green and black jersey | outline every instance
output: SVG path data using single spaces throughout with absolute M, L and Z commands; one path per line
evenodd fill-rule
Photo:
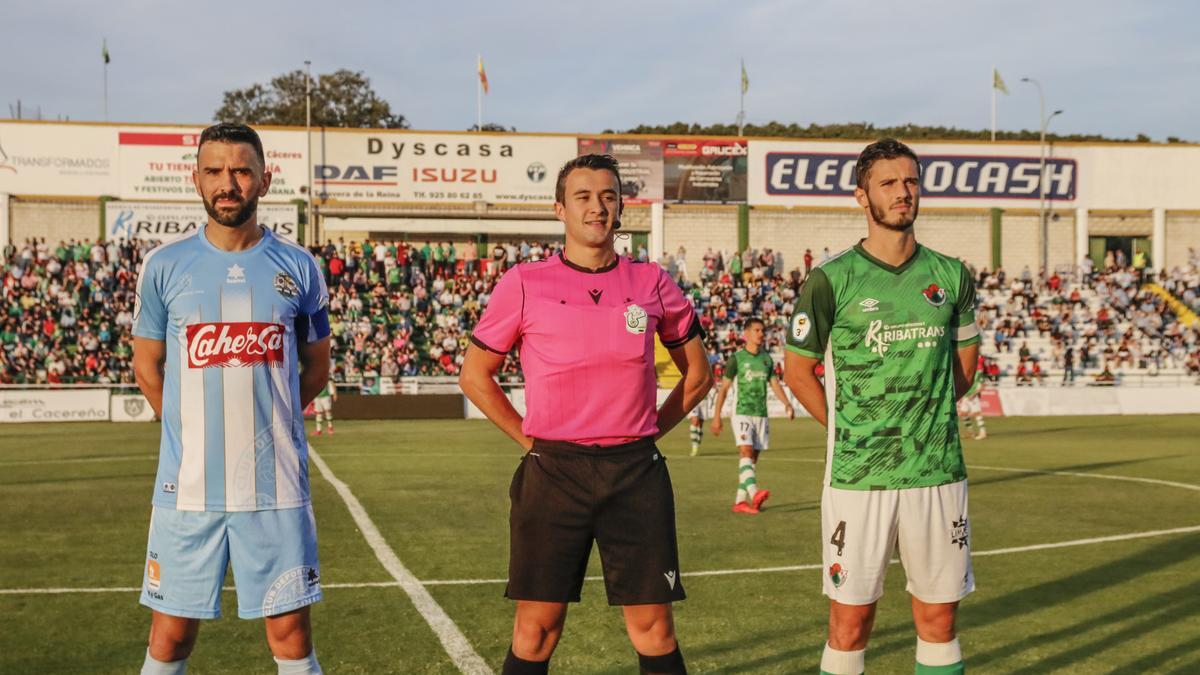
M 897 268 L 872 257 L 860 243 L 815 268 L 801 290 L 791 322 L 786 348 L 802 355 L 825 360 L 825 390 L 829 409 L 826 480 L 830 486 L 843 489 L 893 489 L 934 486 L 964 480 L 966 473 L 958 432 L 953 365 L 957 350 L 980 341 L 974 316 L 975 286 L 964 263 L 919 245 L 911 258 Z
M 736 397 L 735 414 L 760 417 L 768 417 L 767 398 L 767 391 L 770 380 L 776 376 L 774 370 L 774 361 L 764 348 L 760 348 L 759 353 L 752 353 L 745 349 L 740 349 L 729 357 L 724 366 L 723 378 L 733 380 L 736 385 Z

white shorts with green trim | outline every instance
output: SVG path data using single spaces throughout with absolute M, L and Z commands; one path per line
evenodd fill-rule
M 863 605 L 874 603 L 882 596 L 887 568 L 897 545 L 907 579 L 906 591 L 925 603 L 948 603 L 960 600 L 975 589 L 970 552 L 970 531 L 968 521 L 967 481 L 963 481 L 939 486 L 890 490 L 849 490 L 825 486 L 822 495 L 823 590 L 825 595 L 842 604 Z
M 735 444 L 739 446 L 751 446 L 753 450 L 767 450 L 769 446 L 769 419 L 765 416 L 751 416 L 734 414 L 732 418 L 732 422 Z

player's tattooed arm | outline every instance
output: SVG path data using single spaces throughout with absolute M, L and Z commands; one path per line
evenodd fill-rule
M 135 336 L 133 348 L 133 365 L 136 382 L 158 418 L 161 419 L 161 415 L 163 388 L 163 366 L 165 362 L 166 350 L 165 341 Z
M 783 379 L 797 399 L 816 421 L 827 427 L 827 414 L 825 390 L 823 384 L 815 373 L 815 368 L 820 361 L 815 358 L 800 354 L 792 350 L 785 350 L 784 373 Z
M 974 378 L 979 356 L 980 346 L 979 342 L 973 342 L 967 346 L 957 349 L 953 366 L 954 374 L 955 400 L 962 398 L 971 387 Z
M 523 417 L 516 411 L 494 377 L 504 362 L 505 355 L 485 349 L 472 342 L 468 347 L 459 379 L 459 385 L 465 396 L 483 412 L 485 416 L 502 431 L 508 435 L 527 452 L 532 448 L 533 440 L 522 432 Z
M 669 349 L 671 357 L 683 376 L 658 411 L 657 420 L 658 432 L 655 439 L 661 438 L 682 420 L 704 397 L 712 387 L 713 378 L 702 337 L 698 335 L 693 337 L 681 346 Z

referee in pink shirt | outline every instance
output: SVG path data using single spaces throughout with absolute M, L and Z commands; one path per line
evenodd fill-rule
M 461 389 L 486 416 L 527 451 L 510 484 L 510 562 L 506 597 L 517 601 L 512 642 L 502 671 L 507 674 L 544 673 L 563 630 L 568 603 L 578 601 L 594 539 L 600 551 L 609 603 L 623 608 L 626 625 L 643 673 L 686 673 L 675 635 L 671 602 L 685 598 L 679 570 L 672 488 L 665 460 L 654 441 L 678 424 L 713 385 L 698 318 L 675 282 L 657 264 L 636 262 L 616 254 L 613 243 L 622 209 L 618 164 L 611 156 L 591 154 L 572 159 L 558 172 L 555 213 L 565 227 L 565 251 L 543 261 L 520 264 L 503 274 L 474 332 L 460 378 Z M 524 374 L 527 415 L 522 419 L 493 378 L 509 350 L 518 348 Z M 657 410 L 653 338 L 657 333 L 684 377 Z

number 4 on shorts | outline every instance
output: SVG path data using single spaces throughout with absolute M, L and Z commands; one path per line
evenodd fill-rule
M 837 555 L 842 556 L 845 543 L 845 537 L 846 521 L 839 521 L 829 542 L 837 547 Z

